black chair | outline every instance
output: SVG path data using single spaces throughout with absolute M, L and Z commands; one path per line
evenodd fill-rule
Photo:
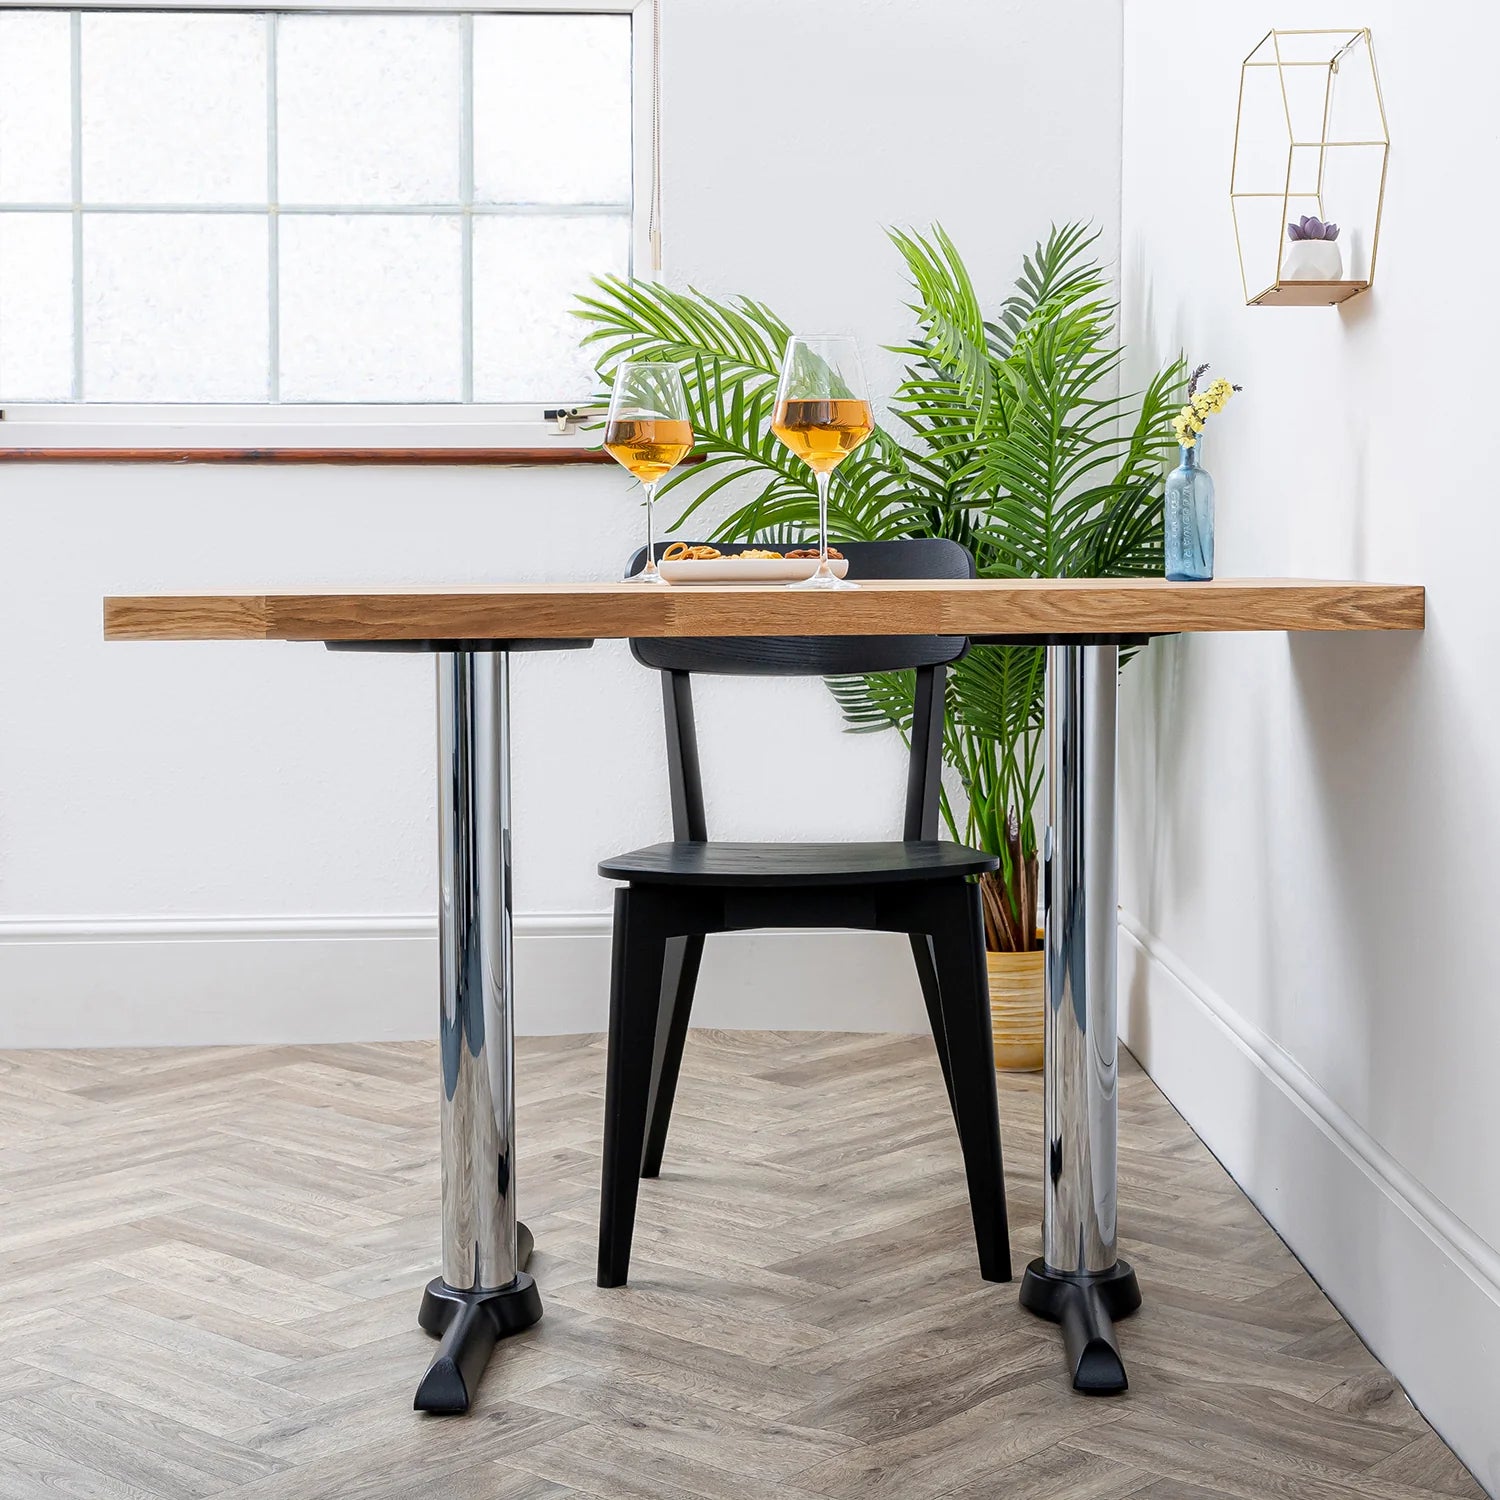
M 659 1174 L 705 935 L 766 927 L 839 927 L 908 934 L 963 1154 L 982 1276 L 989 1281 L 1009 1281 L 1011 1269 L 978 877 L 999 863 L 984 853 L 937 839 L 945 669 L 968 649 L 963 637 L 823 637 L 795 638 L 642 639 L 631 642 L 635 659 L 662 672 L 674 841 L 624 853 L 599 865 L 602 876 L 627 883 L 615 895 L 598 1285 L 619 1286 L 627 1279 L 640 1178 Z M 827 843 L 733 843 L 708 840 L 689 674 L 823 675 L 916 668 L 916 697 L 902 841 Z M 966 578 L 975 575 L 968 551 L 952 541 L 928 539 L 841 545 L 852 578 Z M 644 563 L 644 548 L 633 558 L 627 577 Z

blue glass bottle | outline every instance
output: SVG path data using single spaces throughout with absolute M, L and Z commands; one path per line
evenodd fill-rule
M 1170 581 L 1207 581 L 1214 577 L 1214 487 L 1212 477 L 1201 466 L 1202 434 L 1193 448 L 1179 448 L 1180 464 L 1167 477 L 1165 491 L 1165 575 Z

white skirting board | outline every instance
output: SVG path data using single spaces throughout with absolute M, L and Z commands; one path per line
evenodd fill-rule
M 438 959 L 434 917 L 335 917 L 88 920 L 0 920 L 0 1048 L 259 1044 L 418 1039 L 435 1036 Z M 776 930 L 716 937 L 707 943 L 694 1011 L 694 1024 L 729 1029 L 925 1031 L 926 1017 L 906 939 L 883 934 Z M 607 1021 L 611 919 L 605 913 L 517 915 L 516 921 L 517 1031 L 524 1035 L 604 1031 Z
M 1494 1496 L 1500 1489 L 1500 1256 L 1422 1187 L 1287 1054 L 1230 1008 L 1134 919 L 1122 913 L 1120 940 L 1120 1038 L 1291 1248 L 1347 1320 L 1405 1387 L 1418 1408 Z M 1129 1219 L 1122 1214 L 1121 1239 L 1129 1243 Z

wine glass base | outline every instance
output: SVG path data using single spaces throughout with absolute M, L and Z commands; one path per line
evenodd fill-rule
M 668 581 L 658 570 L 654 569 L 650 571 L 643 571 L 633 575 L 626 582 L 641 585 L 656 585 L 669 586 Z
M 790 589 L 832 591 L 853 590 L 859 587 L 857 583 L 837 577 L 833 572 L 820 570 L 809 577 L 786 585 Z

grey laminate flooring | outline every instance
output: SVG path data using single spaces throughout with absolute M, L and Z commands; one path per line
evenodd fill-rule
M 604 1047 L 597 1037 L 521 1042 L 519 1190 L 548 1314 L 537 1328 L 501 1347 L 469 1418 L 421 1419 L 409 1403 L 432 1346 L 414 1324 L 420 1288 L 437 1267 L 435 1050 L 417 1045 L 0 1054 L 0 1500 L 234 1496 L 239 1500 L 561 1500 L 573 1495 L 671 1500 L 920 1500 L 1277 1497 L 1300 1500 L 1478 1495 L 1482 1493 L 1146 1077 L 1127 1061 L 1122 1090 L 1121 1209 L 1124 1249 L 1139 1267 L 1147 1306 L 1121 1329 L 1132 1390 L 1119 1400 L 1085 1400 L 1066 1389 L 1055 1331 L 1019 1311 L 1014 1290 L 978 1279 L 956 1142 L 929 1040 L 888 1035 L 693 1033 L 663 1178 L 643 1187 L 631 1287 L 605 1292 L 592 1284 Z M 1016 1266 L 1038 1250 L 1040 1081 L 1001 1079 Z

